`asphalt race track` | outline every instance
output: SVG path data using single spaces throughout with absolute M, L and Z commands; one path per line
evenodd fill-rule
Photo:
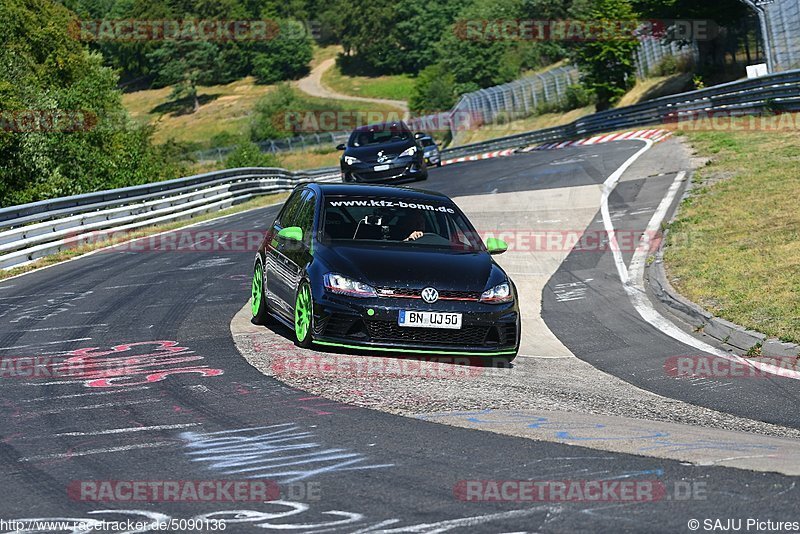
M 231 233 L 265 229 L 278 209 L 271 206 L 191 227 L 195 239 L 165 253 L 124 245 L 0 283 L 0 355 L 5 362 L 38 356 L 47 368 L 74 363 L 81 375 L 3 376 L 0 386 L 2 453 L 0 520 L 63 519 L 74 522 L 107 520 L 226 519 L 226 532 L 254 532 L 256 528 L 294 532 L 689 532 L 689 519 L 797 521 L 798 480 L 790 476 L 611 452 L 451 426 L 340 403 L 293 388 L 260 373 L 243 359 L 231 338 L 230 321 L 249 297 L 253 251 L 206 245 Z M 542 316 L 549 330 L 578 358 L 643 390 L 737 416 L 797 429 L 798 382 L 787 378 L 692 382 L 672 379 L 664 374 L 665 357 L 698 353 L 649 325 L 632 307 L 619 280 L 611 253 L 572 251 L 539 294 L 524 298 L 542 299 Z M 644 144 L 636 140 L 592 146 L 531 153 L 434 169 L 424 187 L 460 197 L 600 185 Z M 281 500 L 244 502 L 109 502 L 76 494 L 74 488 L 83 481 L 245 480 L 254 478 L 277 482 Z M 647 480 L 663 489 L 660 498 L 635 502 L 628 500 L 467 501 L 463 496 L 467 481 L 526 480 Z M 672 140 L 654 147 L 632 166 L 609 197 L 609 208 L 616 227 L 642 232 L 675 178 Z M 563 284 L 579 284 L 570 298 L 564 298 Z M 600 212 L 589 228 L 604 228 Z M 16 531 L 0 522 L 0 532 Z M 633 252 L 622 252 L 627 265 Z

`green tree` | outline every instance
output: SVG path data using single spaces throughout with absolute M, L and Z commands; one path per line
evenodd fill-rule
M 220 57 L 220 51 L 216 45 L 206 41 L 194 41 L 168 41 L 161 47 L 149 54 L 149 58 L 153 63 L 157 73 L 157 83 L 164 85 L 173 85 L 171 99 L 175 100 L 186 98 L 191 100 L 193 107 L 193 111 L 197 111 L 200 106 L 197 90 L 198 84 L 210 84 L 215 82 L 218 78 L 219 71 L 223 69 L 223 64 Z
M 505 83 L 517 78 L 524 69 L 540 66 L 532 63 L 545 59 L 545 55 L 539 55 L 532 53 L 541 44 L 528 40 L 522 39 L 503 33 L 503 25 L 499 22 L 514 20 L 524 17 L 531 18 L 535 15 L 525 11 L 527 5 L 521 0 L 497 0 L 493 2 L 483 2 L 476 0 L 466 7 L 455 22 L 443 35 L 437 46 L 441 63 L 452 73 L 455 79 L 457 92 L 462 93 Z M 555 53 L 553 60 L 563 53 Z
M 577 43 L 571 50 L 571 58 L 581 71 L 582 84 L 596 96 L 596 107 L 599 112 L 610 108 L 635 82 L 635 71 L 634 54 L 640 43 L 633 34 L 627 35 L 619 34 L 613 38 L 601 39 Z M 632 21 L 638 18 L 629 0 L 587 0 L 587 3 L 573 6 L 573 13 L 578 19 L 591 21 L 601 24 L 607 24 L 613 28 L 617 27 L 619 21 Z
M 139 126 L 130 120 L 121 103 L 121 95 L 117 88 L 118 78 L 112 70 L 104 66 L 100 55 L 86 51 L 81 44 L 71 39 L 67 31 L 74 16 L 60 4 L 46 0 L 1 0 L 0 6 L 0 61 L 0 110 L 10 118 L 21 112 L 53 114 L 62 113 L 90 118 L 74 131 L 63 131 L 46 127 L 32 131 L 12 126 L 0 131 L 0 203 L 4 206 L 108 188 L 138 184 L 175 176 L 184 169 L 172 163 L 165 153 L 152 147 L 150 129 Z
M 296 78 L 308 72 L 308 66 L 313 54 L 312 42 L 303 24 L 294 20 L 281 20 L 278 24 L 279 30 L 275 38 L 252 46 L 252 73 L 260 83 L 271 83 Z

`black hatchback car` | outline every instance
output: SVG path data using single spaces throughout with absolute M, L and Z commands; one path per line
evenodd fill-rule
M 381 182 L 405 180 L 425 180 L 428 175 L 422 146 L 418 143 L 417 136 L 413 135 L 407 125 L 403 121 L 373 124 L 356 128 L 351 134 L 346 144 L 340 144 L 337 148 L 344 151 L 340 161 L 343 182 Z
M 299 346 L 323 345 L 362 349 L 495 357 L 509 361 L 517 355 L 520 339 L 520 313 L 514 283 L 490 255 L 505 252 L 507 244 L 491 237 L 485 244 L 459 208 L 445 195 L 402 187 L 312 183 L 296 188 L 267 232 L 255 259 L 251 305 L 253 322 L 261 324 L 274 319 L 292 329 Z

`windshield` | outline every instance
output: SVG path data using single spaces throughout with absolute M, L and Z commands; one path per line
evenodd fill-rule
M 348 144 L 353 147 L 362 147 L 371 145 L 375 145 L 393 142 L 408 141 L 412 136 L 410 131 L 399 125 L 388 125 L 381 127 L 370 127 L 369 129 L 357 130 L 352 133 Z
M 423 147 L 430 147 L 435 146 L 435 143 L 433 139 L 429 138 L 421 138 L 420 141 Z
M 484 249 L 477 233 L 457 207 L 451 203 L 419 202 L 410 199 L 351 197 L 329 197 L 325 202 L 321 234 L 323 242 L 337 242 L 387 244 L 432 249 L 441 249 L 476 252 Z

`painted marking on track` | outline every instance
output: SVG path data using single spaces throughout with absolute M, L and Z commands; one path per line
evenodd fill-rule
M 117 394 L 130 392 L 150 389 L 150 386 L 141 386 L 137 387 L 133 387 L 127 388 L 122 391 L 118 390 L 102 391 L 73 394 L 53 396 L 46 396 L 22 400 L 17 402 L 25 403 L 45 401 L 92 396 Z M 82 383 L 82 380 L 77 382 Z M 41 385 L 40 383 L 35 385 Z M 60 384 L 64 382 L 59 382 Z
M 104 327 L 108 327 L 109 325 L 105 323 L 98 323 L 96 324 L 91 324 L 68 326 L 55 327 L 41 328 L 34 328 L 36 329 L 29 328 L 25 328 L 24 331 L 27 332 L 52 331 L 70 329 L 89 328 Z
M 632 156 L 604 182 L 601 209 L 604 226 L 609 237 L 613 256 L 618 275 L 632 304 L 642 319 L 665 334 L 686 345 L 701 351 L 778 376 L 800 380 L 800 372 L 766 363 L 754 361 L 720 350 L 690 335 L 677 327 L 655 309 L 646 294 L 644 283 L 644 269 L 649 252 L 651 238 L 659 229 L 662 222 L 675 198 L 686 173 L 682 171 L 678 174 L 651 219 L 642 237 L 630 263 L 630 268 L 626 267 L 614 234 L 614 229 L 609 212 L 608 199 L 624 171 L 655 143 L 651 139 L 645 139 L 646 146 Z
M 199 423 L 187 423 L 183 424 L 175 424 L 137 427 L 121 428 L 84 432 L 74 431 L 76 432 L 66 432 L 54 434 L 55 437 L 84 436 L 92 436 L 127 433 L 154 431 L 169 430 L 193 427 L 201 425 Z
M 162 401 L 159 399 L 146 399 L 142 400 L 125 402 L 124 405 L 118 402 L 104 403 L 91 405 L 75 406 L 69 406 L 45 410 L 38 410 L 34 413 L 28 415 L 36 416 L 44 414 L 55 414 L 72 411 L 79 410 L 99 409 L 106 408 L 116 408 L 125 407 L 131 405 L 158 403 Z
M 130 284 L 121 285 L 113 286 L 105 286 L 100 288 L 108 290 L 135 287 L 140 287 L 156 285 L 160 284 L 169 283 L 166 281 L 159 281 L 155 282 L 144 283 Z
M 184 432 L 180 436 L 185 442 L 191 461 L 207 463 L 210 468 L 228 475 L 238 475 L 250 478 L 271 478 L 280 483 L 289 483 L 307 479 L 327 473 L 367 470 L 391 467 L 395 464 L 365 464 L 368 459 L 365 455 L 342 448 L 328 448 L 314 441 L 314 433 L 303 430 L 293 422 L 259 427 L 245 428 L 208 433 Z
M 157 442 L 106 448 L 91 449 L 83 451 L 74 451 L 63 453 L 46 454 L 20 458 L 18 462 L 28 462 L 45 460 L 60 459 L 87 456 L 89 455 L 104 454 L 129 451 L 134 450 L 150 448 L 155 448 L 167 446 L 174 446 L 177 444 L 173 441 L 162 441 Z
M 585 298 L 588 288 L 583 281 L 576 282 L 556 284 L 554 288 L 554 292 L 556 296 L 556 301 L 563 302 L 581 300 Z
M 64 344 L 72 342 L 83 341 L 87 341 L 93 339 L 90 337 L 86 337 L 82 338 L 79 338 L 62 340 L 50 342 L 33 343 L 31 344 L 21 345 L 6 347 L 0 347 L 0 351 L 10 350 L 40 346 L 49 345 L 60 344 Z
M 228 257 L 223 257 L 221 258 L 213 258 L 199 261 L 195 263 L 185 267 L 179 269 L 185 271 L 190 270 L 195 270 L 208 268 L 217 267 L 229 264 L 232 260 Z

